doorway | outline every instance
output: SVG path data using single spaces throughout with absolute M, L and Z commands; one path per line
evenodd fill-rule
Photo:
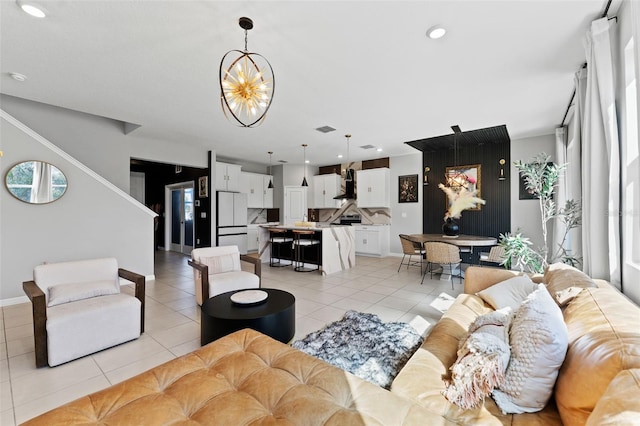
M 186 254 L 190 254 L 194 247 L 194 182 L 190 181 L 165 186 L 165 201 L 166 209 L 165 232 L 165 245 L 169 250 Z
M 285 186 L 284 201 L 284 224 L 292 224 L 295 222 L 303 221 L 307 214 L 307 187 L 291 186 Z

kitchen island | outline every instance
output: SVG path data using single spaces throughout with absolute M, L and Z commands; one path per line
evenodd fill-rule
M 352 268 L 355 264 L 355 230 L 352 226 L 344 225 L 323 225 L 315 224 L 311 226 L 263 225 L 259 226 L 258 235 L 258 253 L 263 264 L 270 261 L 271 250 L 269 229 L 274 228 L 283 229 L 287 237 L 293 238 L 293 229 L 315 231 L 315 239 L 320 240 L 319 256 L 315 255 L 315 250 L 306 250 L 304 261 L 307 264 L 319 265 L 323 275 L 327 275 Z M 294 256 L 292 244 L 284 244 L 280 253 L 280 258 L 286 261 L 292 261 Z

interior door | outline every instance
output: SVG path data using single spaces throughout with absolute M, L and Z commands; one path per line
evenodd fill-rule
M 303 221 L 303 217 L 307 215 L 307 187 L 300 187 L 288 186 L 285 187 L 284 206 L 284 211 L 285 225 L 293 224 L 294 222 Z
M 168 244 L 169 250 L 179 252 L 186 254 L 190 254 L 194 247 L 194 186 L 193 182 L 180 183 L 166 186 L 166 193 L 167 217 L 170 219 L 166 221 L 165 240 L 168 239 Z

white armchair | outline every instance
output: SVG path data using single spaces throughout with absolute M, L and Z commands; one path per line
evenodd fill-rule
M 200 248 L 192 250 L 192 259 L 187 263 L 194 268 L 194 278 L 197 303 L 202 306 L 203 301 L 218 294 L 236 290 L 260 288 L 261 275 L 261 262 L 259 258 L 240 254 L 237 246 L 221 246 L 217 247 Z M 253 273 L 242 270 L 242 262 L 246 262 L 252 265 Z
M 118 267 L 116 258 L 105 258 L 38 265 L 34 268 L 32 281 L 23 282 L 23 288 L 32 303 L 36 367 L 48 365 L 52 367 L 139 337 L 144 330 L 145 277 Z M 120 292 L 120 277 L 135 283 L 135 296 Z

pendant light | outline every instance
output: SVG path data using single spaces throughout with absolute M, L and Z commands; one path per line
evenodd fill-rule
M 345 177 L 345 182 L 349 182 L 353 181 L 353 175 L 350 167 L 349 154 L 349 142 L 351 135 L 352 134 L 346 134 L 345 136 L 347 140 L 347 163 Z
M 270 180 L 268 186 L 269 189 L 273 189 L 274 188 L 272 178 L 272 156 L 273 152 L 271 151 L 268 152 L 270 158 L 269 165 L 269 170 Z
M 308 187 L 308 185 L 306 177 L 306 149 L 308 145 L 306 144 L 302 144 L 302 145 L 304 152 L 304 175 L 303 180 L 301 186 L 306 187 Z
M 249 52 L 247 46 L 247 32 L 253 28 L 253 20 L 242 16 L 239 20 L 239 26 L 245 31 L 245 40 L 244 51 L 236 50 L 230 50 L 223 57 L 220 64 L 219 75 L 221 105 L 226 118 L 242 127 L 252 127 L 260 125 L 264 120 L 272 101 L 275 90 L 275 78 L 272 67 L 266 58 L 259 54 Z
M 450 168 L 445 174 L 446 186 L 447 186 L 456 190 L 467 187 L 467 179 L 466 175 L 459 170 L 458 165 L 458 161 L 459 145 L 457 136 L 462 134 L 460 127 L 456 125 L 452 126 L 454 143 L 454 166 Z

